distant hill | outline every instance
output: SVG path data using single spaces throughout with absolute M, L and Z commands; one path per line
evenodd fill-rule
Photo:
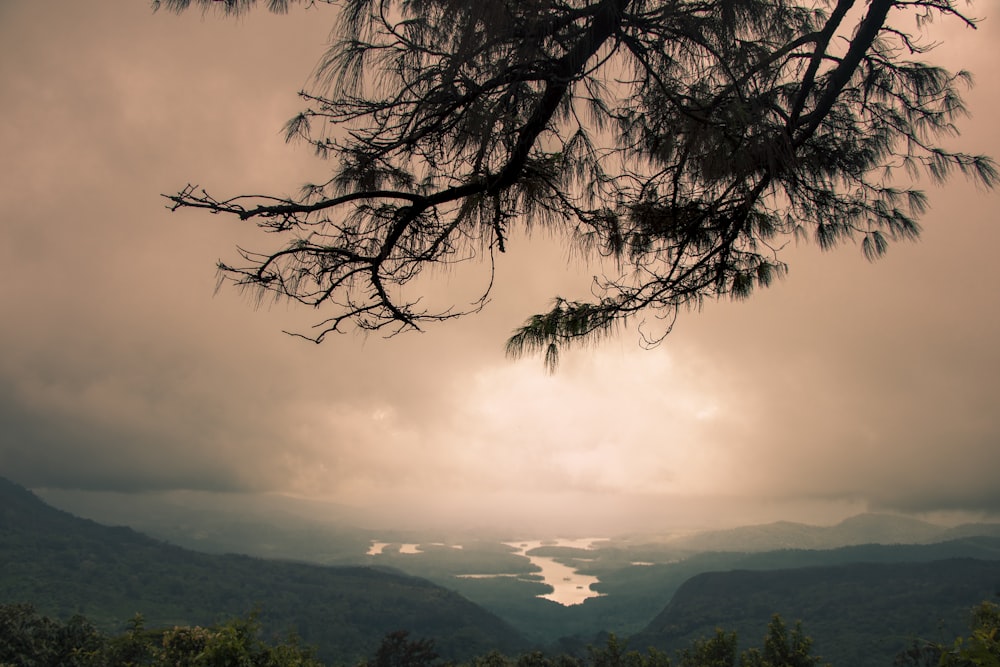
M 711 635 L 716 628 L 737 632 L 743 645 L 759 643 L 772 613 L 779 613 L 788 624 L 801 620 L 806 634 L 815 639 L 815 652 L 834 665 L 857 667 L 884 667 L 915 638 L 948 641 L 964 631 L 969 610 L 982 600 L 995 600 L 1000 592 L 1000 561 L 950 559 L 923 563 L 855 563 L 847 565 L 760 571 L 739 570 L 698 574 L 681 585 L 669 603 L 644 630 L 631 638 L 628 644 L 636 649 L 651 646 L 670 651 L 688 645 L 695 639 Z
M 909 517 L 887 514 L 867 513 L 851 517 L 833 526 L 818 526 L 784 521 L 715 531 L 709 531 L 670 538 L 663 542 L 664 546 L 691 552 L 720 551 L 768 551 L 782 549 L 828 549 L 861 544 L 922 544 L 961 537 L 986 535 L 1000 536 L 1000 524 L 992 523 L 968 524 L 953 528 L 944 527 Z
M 243 493 L 215 493 L 187 491 L 135 494 L 108 492 L 83 492 L 52 488 L 32 490 L 46 503 L 105 525 L 130 527 L 144 534 L 196 551 L 210 553 L 236 553 L 261 557 L 304 561 L 328 565 L 366 565 L 365 553 L 373 539 L 382 536 L 356 527 L 354 522 L 365 522 L 365 517 L 354 508 L 275 495 Z
M 203 554 L 160 542 L 127 528 L 110 528 L 50 507 L 27 490 L 0 477 L 0 595 L 0 603 L 31 602 L 42 613 L 63 618 L 79 612 L 105 630 L 118 631 L 136 612 L 143 614 L 147 627 L 209 623 L 248 613 L 259 606 L 265 631 L 283 635 L 294 629 L 307 644 L 316 645 L 323 660 L 342 665 L 372 654 L 384 635 L 395 630 L 408 630 L 416 637 L 433 638 L 442 657 L 459 660 L 496 649 L 513 653 L 525 648 L 527 642 L 506 623 L 461 596 L 422 579 L 397 572 L 364 567 L 329 567 L 240 556 Z
M 604 596 L 589 599 L 582 605 L 551 610 L 550 622 L 535 621 L 538 629 L 549 629 L 549 639 L 562 635 L 577 634 L 589 639 L 601 630 L 612 631 L 622 637 L 639 632 L 659 613 L 685 581 L 701 573 L 734 570 L 777 570 L 858 563 L 915 563 L 957 558 L 1000 561 L 1000 536 L 956 539 L 938 543 L 913 545 L 890 545 L 868 544 L 829 549 L 789 549 L 761 552 L 703 552 L 670 562 L 633 566 L 614 566 L 624 560 L 620 553 L 597 550 L 588 554 L 593 559 L 583 564 L 585 570 L 600 576 L 600 583 L 594 587 Z M 462 592 L 466 595 L 521 628 L 504 605 L 487 601 L 470 592 Z M 644 558 L 654 559 L 657 554 L 644 548 Z
M 594 550 L 543 545 L 531 553 L 552 557 L 601 578 L 595 589 L 604 595 L 568 608 L 534 596 L 547 592 L 547 588 L 511 564 L 509 553 L 498 551 L 492 559 L 484 552 L 425 546 L 426 552 L 407 556 L 392 551 L 381 557 L 385 563 L 453 589 L 501 617 L 529 638 L 546 644 L 572 635 L 581 643 L 593 642 L 602 631 L 614 632 L 620 637 L 639 632 L 658 614 L 685 580 L 705 572 L 739 569 L 772 570 L 869 562 L 891 563 L 924 562 L 954 558 L 969 558 L 1000 561 L 1000 537 L 964 537 L 930 544 L 865 544 L 829 549 L 789 549 L 745 552 L 725 551 L 696 553 L 685 556 L 661 545 L 616 543 L 611 541 Z M 522 572 L 519 577 L 456 579 L 454 574 L 468 572 Z M 479 570 L 465 570 L 471 559 Z
M 57 505 L 83 513 L 103 523 L 125 523 L 157 537 L 199 552 L 234 553 L 332 565 L 376 565 L 428 580 L 456 592 L 499 617 L 531 642 L 548 643 L 569 635 L 587 643 L 604 630 L 624 636 L 641 631 L 687 579 L 705 572 L 738 569 L 762 570 L 837 565 L 861 562 L 920 562 L 953 558 L 1000 560 L 1000 524 L 970 524 L 949 529 L 911 518 L 884 514 L 862 514 L 830 527 L 783 522 L 664 539 L 631 537 L 608 540 L 592 550 L 544 545 L 532 553 L 553 557 L 601 579 L 596 588 L 605 595 L 570 608 L 536 597 L 548 589 L 532 576 L 532 566 L 496 539 L 454 534 L 371 532 L 350 524 L 347 508 L 313 507 L 291 499 L 248 497 L 245 508 L 238 495 L 161 494 L 136 500 L 121 494 L 65 494 L 49 490 L 45 497 Z M 115 610 L 107 622 L 121 623 L 135 611 L 131 603 Z M 373 541 L 393 543 L 376 556 L 365 555 Z M 420 553 L 401 553 L 400 543 L 418 543 Z M 499 578 L 457 578 L 469 574 L 517 574 Z M 60 610 L 71 613 L 72 606 Z

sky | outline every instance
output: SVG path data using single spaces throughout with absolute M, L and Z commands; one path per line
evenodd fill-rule
M 711 302 L 700 312 L 682 314 L 672 334 L 657 349 L 642 350 L 636 330 L 626 330 L 601 345 L 569 351 L 552 377 L 535 358 L 513 361 L 504 357 L 504 340 L 526 317 L 587 287 L 592 271 L 567 257 L 562 240 L 541 235 L 518 239 L 499 260 L 494 298 L 482 313 L 388 340 L 348 333 L 317 346 L 281 332 L 307 329 L 322 314 L 279 303 L 258 308 L 232 288 L 216 289 L 215 263 L 262 239 L 239 222 L 192 210 L 169 213 L 161 196 L 195 182 L 219 194 L 293 192 L 326 169 L 305 147 L 284 144 L 281 126 L 302 107 L 297 96 L 330 38 L 333 8 L 297 9 L 280 17 L 259 10 L 239 20 L 151 11 L 144 1 L 0 0 L 0 425 L 0 475 L 33 489 L 130 496 L 197 492 L 203 497 L 290 497 L 333 502 L 390 525 L 503 526 L 553 532 L 667 531 L 780 520 L 831 523 L 862 510 L 907 513 L 937 520 L 1000 519 L 1000 261 L 999 197 L 957 177 L 943 187 L 924 181 L 931 205 L 920 241 L 893 245 L 885 259 L 869 264 L 853 245 L 824 253 L 807 243 L 788 247 L 789 276 L 743 303 Z M 940 45 L 927 59 L 972 71 L 978 84 L 964 97 L 972 114 L 948 147 L 1000 157 L 1000 4 L 979 0 L 971 12 L 986 19 L 975 32 L 947 20 L 928 28 Z M 465 274 L 436 273 L 432 289 L 447 296 L 463 290 Z

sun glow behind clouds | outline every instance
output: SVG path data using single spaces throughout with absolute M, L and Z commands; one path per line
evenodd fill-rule
M 719 411 L 720 400 L 667 350 L 645 351 L 612 345 L 572 357 L 555 376 L 545 375 L 537 360 L 487 367 L 477 373 L 452 425 L 455 434 L 475 434 L 476 440 L 456 449 L 468 468 L 482 467 L 481 474 L 494 476 L 497 484 L 507 486 L 525 480 L 564 490 L 612 492 L 674 492 L 695 490 L 706 463 L 697 444 L 704 441 L 706 431 Z
M 482 314 L 389 341 L 343 337 L 319 348 L 280 335 L 282 328 L 307 332 L 315 313 L 283 305 L 254 312 L 233 290 L 212 297 L 214 261 L 233 258 L 233 245 L 260 248 L 260 238 L 236 224 L 168 213 L 156 195 L 194 179 L 221 195 L 296 187 L 324 172 L 304 149 L 284 145 L 278 129 L 300 106 L 294 92 L 322 52 L 330 13 L 299 11 L 280 16 L 256 11 L 240 22 L 150 13 L 147 4 L 128 0 L 88 3 L 2 3 L 0 73 L 10 127 L 0 129 L 0 153 L 11 156 L 0 189 L 7 215 L 0 231 L 2 265 L 28 287 L 4 292 L 0 386 L 0 473 L 28 486 L 115 492 L 196 492 L 216 503 L 231 492 L 240 502 L 264 492 L 333 500 L 384 512 L 384 527 L 418 514 L 444 525 L 453 516 L 510 524 L 512 534 L 530 531 L 519 519 L 548 516 L 551 537 L 575 521 L 581 534 L 618 532 L 645 519 L 684 527 L 785 519 L 829 523 L 866 508 L 934 512 L 1000 512 L 995 470 L 1000 469 L 1000 370 L 996 193 L 981 193 L 958 177 L 941 189 L 922 182 L 932 199 L 921 243 L 894 245 L 886 259 L 869 266 L 854 247 L 822 255 L 812 245 L 785 249 L 789 278 L 743 303 L 709 303 L 701 313 L 684 313 L 662 348 L 644 353 L 630 330 L 599 347 L 567 353 L 556 377 L 546 377 L 537 358 L 513 364 L 502 358 L 504 335 L 556 295 L 586 299 L 595 268 L 567 262 L 565 240 L 536 231 L 496 259 L 496 293 Z M 1000 155 L 1000 134 L 989 113 L 1000 105 L 1000 27 L 992 2 L 975 9 L 987 18 L 975 32 L 954 21 L 935 22 L 929 37 L 944 44 L 927 59 L 976 73 L 977 85 L 966 98 L 973 116 L 950 148 Z M 466 284 L 489 267 L 469 264 L 473 271 L 435 272 L 432 298 L 463 302 Z
M 401 512 L 423 506 L 426 513 L 448 513 L 447 507 L 483 508 L 510 505 L 512 497 L 532 515 L 559 514 L 569 506 L 615 503 L 618 496 L 703 494 L 715 490 L 726 477 L 719 450 L 726 445 L 720 427 L 727 414 L 727 399 L 717 394 L 712 372 L 680 361 L 667 348 L 651 351 L 612 344 L 569 357 L 556 375 L 546 375 L 537 359 L 484 365 L 475 373 L 456 376 L 435 404 L 339 407 L 330 412 L 328 437 L 343 446 L 328 449 L 339 461 L 324 464 L 330 473 L 323 486 L 340 500 L 372 506 L 398 506 Z

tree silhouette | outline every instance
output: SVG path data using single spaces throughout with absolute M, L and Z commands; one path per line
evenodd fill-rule
M 343 0 L 339 5 L 339 41 L 322 57 L 314 90 L 300 93 L 309 106 L 287 124 L 286 138 L 305 140 L 334 167 L 295 198 L 249 195 L 217 198 L 194 184 L 169 197 L 172 208 L 201 208 L 251 221 L 286 240 L 276 250 L 240 251 L 240 264 L 219 264 L 222 275 L 243 286 L 326 309 L 327 315 L 306 338 L 317 341 L 352 327 L 391 335 L 479 310 L 490 295 L 491 279 L 472 303 L 434 309 L 410 292 L 427 267 L 479 258 L 491 263 L 518 230 L 541 225 L 566 233 L 583 253 L 615 269 L 594 281 L 590 302 L 556 298 L 550 310 L 529 318 L 507 342 L 510 355 L 543 351 L 547 367 L 554 368 L 561 345 L 605 335 L 630 318 L 651 316 L 660 323 L 643 338 L 653 344 L 668 333 L 679 311 L 721 296 L 744 298 L 786 272 L 779 250 L 792 237 L 813 238 L 824 249 L 853 238 L 869 260 L 883 255 L 890 241 L 915 238 L 927 198 L 905 183 L 922 170 L 940 182 L 956 169 L 990 188 L 999 181 L 996 165 L 990 158 L 945 150 L 936 140 L 956 133 L 954 121 L 965 112 L 959 90 L 972 76 L 912 60 L 929 49 L 918 32 L 938 16 L 976 26 L 955 0 L 424 0 Z M 253 8 L 255 0 L 194 0 L 235 14 Z M 182 11 L 191 0 L 163 0 L 155 5 Z M 285 11 L 288 0 L 269 0 L 271 10 Z

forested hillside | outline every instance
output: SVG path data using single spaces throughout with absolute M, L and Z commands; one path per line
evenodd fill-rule
M 557 611 L 561 623 L 588 637 L 603 629 L 627 636 L 639 632 L 656 616 L 684 582 L 701 573 L 734 570 L 775 570 L 860 563 L 915 563 L 960 558 L 1000 561 L 1000 537 L 983 536 L 954 539 L 934 544 L 869 544 L 829 549 L 791 549 L 753 553 L 725 552 L 709 552 L 696 554 L 667 563 L 656 563 L 643 566 L 621 566 L 623 562 L 657 557 L 650 547 L 644 547 L 631 554 L 621 554 L 609 549 L 577 553 L 582 570 L 601 578 L 596 588 L 605 596 L 590 599 L 578 607 L 558 609 L 540 608 L 538 613 L 545 611 L 554 616 Z M 459 589 L 472 600 L 484 604 L 470 585 L 469 590 Z M 503 617 L 504 607 L 485 605 Z
M 602 643 L 607 631 L 628 638 L 632 648 L 655 646 L 672 653 L 714 633 L 716 628 L 739 633 L 741 649 L 758 642 L 775 612 L 791 622 L 801 619 L 816 642 L 816 651 L 837 666 L 886 665 L 915 638 L 945 641 L 961 632 L 971 607 L 1000 593 L 1000 539 L 986 536 L 919 545 L 863 545 L 826 550 L 788 550 L 754 553 L 722 552 L 693 554 L 667 562 L 668 553 L 648 545 L 588 550 L 549 546 L 536 550 L 599 576 L 602 596 L 571 607 L 533 597 L 546 589 L 504 545 L 479 544 L 468 550 L 429 545 L 419 554 L 403 555 L 397 545 L 374 560 L 430 576 L 439 584 L 386 567 L 332 567 L 243 556 L 202 554 L 155 540 L 127 528 L 110 528 L 52 508 L 18 485 L 0 480 L 0 604 L 31 603 L 42 613 L 64 620 L 81 613 L 102 632 L 121 632 L 138 611 L 149 628 L 212 624 L 260 609 L 261 633 L 269 638 L 296 631 L 305 644 L 319 646 L 319 657 L 331 663 L 350 663 L 372 653 L 386 634 L 405 629 L 415 638 L 432 638 L 444 659 L 461 660 L 498 650 L 509 655 L 532 646 L 548 645 L 552 651 L 586 657 L 588 644 Z M 513 577 L 457 579 L 455 574 L 510 571 L 521 572 Z M 636 564 L 641 558 L 660 559 L 659 563 Z M 489 612 L 454 591 L 469 594 Z
M 967 622 L 968 610 L 982 600 L 996 600 L 1000 590 L 1000 562 L 969 559 L 953 559 L 921 563 L 856 563 L 847 565 L 763 571 L 740 570 L 706 573 L 692 577 L 681 586 L 665 609 L 641 632 L 630 640 L 634 646 L 654 646 L 668 651 L 677 649 L 720 628 L 735 632 L 745 641 L 753 642 L 764 635 L 769 617 L 776 612 L 789 621 L 801 620 L 815 643 L 816 652 L 833 664 L 860 667 L 892 664 L 893 657 L 917 639 L 943 641 L 959 634 Z
M 435 637 L 440 654 L 449 658 L 465 658 L 492 650 L 516 651 L 525 647 L 525 642 L 509 625 L 457 594 L 429 582 L 397 572 L 363 567 L 328 567 L 239 556 L 206 555 L 165 544 L 125 528 L 106 527 L 51 508 L 27 490 L 0 479 L 0 597 L 0 603 L 30 603 L 43 613 L 65 619 L 81 613 L 104 631 L 117 631 L 138 612 L 154 627 L 209 623 L 259 610 L 265 633 L 297 632 L 305 643 L 318 646 L 321 658 L 348 662 L 372 652 L 386 633 L 406 629 L 418 637 Z
M 149 630 L 138 617 L 125 632 L 114 636 L 103 633 L 82 616 L 74 616 L 65 623 L 40 615 L 28 605 L 0 605 L 0 664 L 28 667 L 106 667 L 119 666 L 177 667 L 181 665 L 280 667 L 323 667 L 312 648 L 304 645 L 294 636 L 270 640 L 262 637 L 256 617 L 232 619 L 214 626 L 180 626 Z M 413 638 L 405 632 L 392 632 L 383 639 L 372 656 L 357 662 L 357 667 L 672 667 L 816 667 L 829 664 L 815 653 L 812 640 L 799 622 L 791 626 L 774 614 L 760 643 L 743 648 L 738 634 L 718 629 L 711 635 L 693 641 L 670 655 L 651 647 L 638 652 L 612 635 L 578 655 L 533 652 L 512 657 L 495 650 L 462 663 L 441 660 L 433 640 Z M 892 667 L 991 667 L 1000 663 L 1000 606 L 984 602 L 970 610 L 969 633 L 944 642 L 916 641 L 892 660 Z

